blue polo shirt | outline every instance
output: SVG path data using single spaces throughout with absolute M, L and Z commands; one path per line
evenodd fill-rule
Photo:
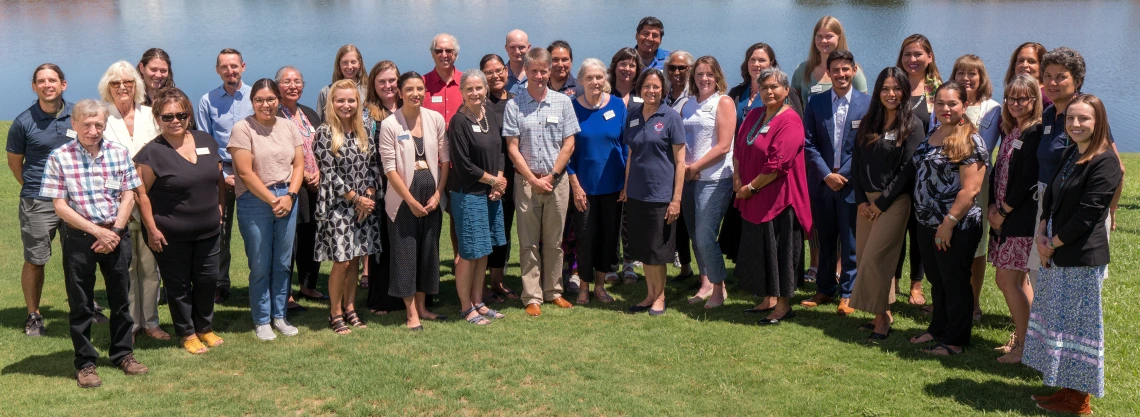
M 675 160 L 672 145 L 685 145 L 686 139 L 681 115 L 671 108 L 662 104 L 648 119 L 643 119 L 642 110 L 644 105 L 638 104 L 629 108 L 624 135 L 624 141 L 629 150 L 629 172 L 626 193 L 627 197 L 645 202 L 666 203 L 672 201 L 675 181 Z
M 577 84 L 575 77 L 571 74 L 567 74 L 567 78 L 561 88 L 556 90 L 548 83 L 548 87 L 571 98 L 574 99 L 579 95 L 584 93 L 584 89 Z
M 39 200 L 50 201 L 50 199 L 40 196 L 42 178 L 46 161 L 53 150 L 73 140 L 68 134 L 71 129 L 71 115 L 73 104 L 64 101 L 61 112 L 57 114 L 47 114 L 41 108 L 37 100 L 14 120 L 8 132 L 6 151 L 12 154 L 23 155 L 22 175 L 23 183 L 20 194 L 20 198 L 31 198 Z
M 602 195 L 620 192 L 625 183 L 626 150 L 623 141 L 623 130 L 627 122 L 627 110 L 623 101 L 618 96 L 610 96 L 609 102 L 600 109 L 590 109 L 580 104 L 578 100 L 572 100 L 574 109 L 581 131 L 575 135 L 575 144 L 574 151 L 567 166 L 567 172 L 577 176 L 580 185 L 587 195 Z
M 659 47 L 654 58 L 647 66 L 646 64 L 645 70 L 652 68 L 660 70 L 665 70 L 664 66 L 669 56 L 670 52 L 671 51 L 665 50 Z M 636 50 L 636 46 L 634 49 Z
M 508 74 L 505 86 L 505 90 L 514 95 L 520 95 L 521 91 L 526 89 L 527 85 L 527 80 L 525 72 L 525 65 L 523 74 L 514 74 L 508 62 L 507 69 Z
M 222 85 L 202 96 L 195 112 L 195 116 L 198 128 L 214 137 L 218 145 L 218 152 L 224 164 L 228 166 L 233 160 L 227 149 L 230 135 L 236 123 L 253 114 L 251 87 L 243 83 L 239 89 L 231 96 Z M 227 167 L 227 175 L 232 175 L 232 168 Z

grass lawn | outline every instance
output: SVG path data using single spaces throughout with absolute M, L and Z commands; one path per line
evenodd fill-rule
M 798 318 L 779 327 L 761 328 L 741 311 L 755 302 L 749 294 L 734 291 L 725 307 L 711 311 L 687 304 L 687 283 L 668 287 L 669 312 L 661 317 L 624 314 L 624 307 L 644 297 L 644 283 L 613 287 L 618 302 L 606 306 L 596 303 L 567 310 L 547 308 L 539 319 L 526 316 L 518 302 L 495 305 L 509 317 L 482 328 L 463 322 L 425 323 L 426 332 L 405 332 L 402 313 L 386 316 L 364 315 L 371 327 L 340 337 L 327 329 L 327 304 L 303 301 L 310 311 L 289 317 L 301 330 L 300 336 L 261 343 L 254 338 L 246 297 L 246 261 L 241 244 L 235 241 L 233 259 L 234 297 L 215 311 L 215 327 L 228 343 L 201 356 L 191 356 L 174 343 L 140 337 L 134 354 L 152 370 L 147 376 L 127 377 L 113 368 L 104 355 L 99 361 L 104 387 L 81 391 L 75 384 L 58 245 L 48 266 L 42 306 L 48 335 L 32 339 L 22 333 L 26 313 L 19 283 L 22 255 L 17 215 L 18 185 L 8 173 L 0 176 L 0 263 L 0 383 L 0 415 L 367 415 L 772 415 L 1040 415 L 1028 395 L 1052 391 L 1041 385 L 1039 374 L 1023 365 L 998 365 L 993 347 L 1004 344 L 1011 330 L 1005 304 L 990 275 L 983 294 L 984 321 L 974 331 L 974 344 L 962 355 L 942 359 L 923 355 L 905 339 L 924 330 L 927 319 L 900 296 L 893 336 L 879 347 L 863 343 L 867 333 L 856 328 L 871 318 L 863 312 L 847 318 L 835 316 L 834 307 L 798 311 Z M 1107 396 L 1092 403 L 1100 415 L 1140 415 L 1140 307 L 1134 303 L 1140 288 L 1131 272 L 1140 269 L 1140 182 L 1128 182 L 1113 239 L 1111 278 L 1105 285 Z M 449 260 L 441 267 L 444 281 L 436 311 L 455 316 L 458 304 Z M 106 355 L 108 325 L 93 326 L 95 345 Z M 512 260 L 507 285 L 520 289 L 517 260 Z M 1129 172 L 1140 172 L 1140 155 L 1126 156 Z M 169 311 L 160 307 L 162 327 L 171 332 Z M 809 283 L 794 301 L 810 296 L 815 287 Z M 444 238 L 442 259 L 451 259 L 451 250 Z M 0 122 L 0 136 L 6 137 L 9 122 Z M 358 307 L 363 312 L 366 292 L 360 291 Z

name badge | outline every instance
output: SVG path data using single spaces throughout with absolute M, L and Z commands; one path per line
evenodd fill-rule
M 604 120 L 609 120 L 616 116 L 614 110 L 608 110 L 603 114 Z
M 208 155 L 210 152 L 209 148 L 205 147 L 199 147 L 201 148 L 196 148 L 196 154 L 199 155 Z
M 763 126 L 758 133 L 763 134 L 769 133 L 768 132 L 770 128 L 769 126 Z
M 70 138 L 75 139 L 77 138 L 77 132 L 71 129 L 67 129 L 66 132 L 66 136 Z
M 410 139 L 410 135 L 409 133 L 405 133 L 397 136 L 397 139 L 401 141 L 402 141 Z
M 443 101 L 443 97 L 441 96 L 434 96 L 431 98 L 431 102 L 434 103 L 442 103 Z
M 817 85 L 812 86 L 809 91 L 813 94 L 817 93 L 821 93 L 824 89 L 822 85 L 817 84 Z
M 1023 145 L 1023 141 L 1019 140 L 1014 140 L 1012 143 L 1013 148 L 1019 150 L 1021 149 Z
M 635 96 L 633 97 L 632 98 L 632 102 L 637 103 L 642 103 L 645 101 L 640 97 Z
M 113 181 L 105 181 L 105 185 L 106 189 L 111 190 L 120 190 L 121 185 L 119 181 L 115 181 L 111 180 Z
M 559 117 L 557 116 L 548 116 L 546 120 L 546 122 L 551 124 L 555 124 L 559 123 Z
M 1052 126 L 1044 126 L 1043 134 L 1047 134 L 1045 135 L 1051 134 L 1052 128 Z
M 885 141 L 895 141 L 897 138 L 897 133 L 895 132 L 886 132 L 883 137 Z
M 851 123 L 852 130 L 853 129 L 858 129 L 860 125 L 861 121 L 862 120 L 853 120 Z
M 310 133 L 314 133 L 316 132 L 316 128 L 313 126 L 309 126 L 308 129 Z
M 706 112 L 712 112 L 713 110 L 713 106 L 710 104 L 708 104 L 701 108 L 701 111 Z
M 481 126 L 477 125 L 472 125 L 472 129 L 474 133 L 482 133 L 482 129 Z
M 639 125 L 639 121 L 638 119 L 634 119 L 629 122 L 629 127 L 635 127 Z

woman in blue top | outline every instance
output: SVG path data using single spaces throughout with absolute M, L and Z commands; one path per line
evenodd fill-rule
M 665 314 L 664 289 L 667 263 L 673 260 L 675 249 L 676 221 L 680 213 L 682 191 L 685 169 L 685 135 L 680 115 L 670 107 L 662 105 L 663 98 L 668 95 L 669 88 L 663 71 L 651 69 L 639 75 L 636 89 L 644 102 L 630 108 L 623 137 L 628 150 L 625 187 L 618 200 L 626 202 L 628 237 L 641 241 L 631 241 L 629 253 L 634 260 L 643 262 L 648 291 L 646 299 L 628 308 L 630 312 L 649 311 L 652 316 Z
M 614 301 L 604 288 L 605 276 L 614 272 L 618 259 L 617 254 L 622 207 L 618 197 L 625 183 L 626 153 L 621 139 L 627 117 L 626 104 L 612 94 L 604 62 L 591 57 L 582 62 L 577 79 L 585 91 L 572 103 L 582 131 L 576 135 L 574 152 L 567 167 L 571 184 L 573 201 L 571 212 L 574 219 L 579 275 L 587 278 L 593 269 L 595 296 L 605 304 Z M 588 281 L 583 281 L 577 300 L 578 304 L 588 304 L 590 295 Z

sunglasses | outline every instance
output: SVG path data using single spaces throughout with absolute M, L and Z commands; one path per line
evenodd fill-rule
M 445 53 L 450 55 L 455 53 L 455 49 L 454 49 L 437 48 L 433 50 L 435 54 L 440 55 L 445 54 Z
M 690 67 L 686 65 L 668 65 L 666 66 L 668 70 L 669 71 L 674 72 L 681 71 L 685 71 Z
M 177 119 L 180 121 L 186 121 L 190 117 L 189 113 L 185 112 L 179 112 L 181 113 L 169 114 L 164 114 L 160 115 L 160 120 L 164 122 L 169 123 Z

